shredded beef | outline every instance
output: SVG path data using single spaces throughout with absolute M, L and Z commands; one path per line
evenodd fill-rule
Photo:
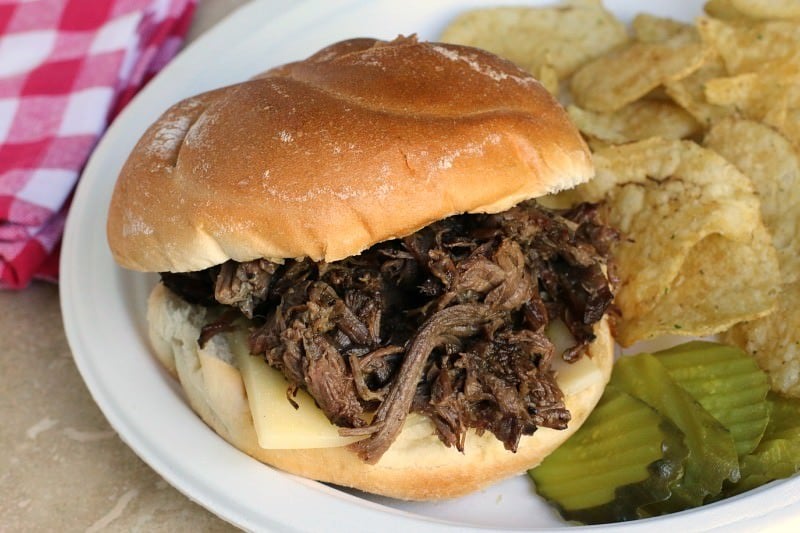
M 192 304 L 197 304 L 205 306 L 210 306 L 217 303 L 214 297 L 214 281 L 217 275 L 218 270 L 217 266 L 212 268 L 197 272 L 179 273 L 161 272 L 161 280 L 167 288 L 176 294 L 180 295 L 183 299 Z
M 329 419 L 349 435 L 369 435 L 351 446 L 365 461 L 375 463 L 395 439 L 410 411 L 429 416 L 442 442 L 463 451 L 467 429 L 490 432 L 515 452 L 521 437 L 541 427 L 564 429 L 570 418 L 549 363 L 555 355 L 575 362 L 594 339 L 593 329 L 611 304 L 614 284 L 607 274 L 608 256 L 617 233 L 600 222 L 597 207 L 585 203 L 569 211 L 553 212 L 528 201 L 498 215 L 457 215 L 430 225 L 405 238 L 379 243 L 361 254 L 333 264 L 291 260 L 281 265 L 264 260 L 237 263 L 232 261 L 199 273 L 162 275 L 166 286 L 191 302 L 206 305 L 219 302 L 252 319 L 250 350 L 287 376 L 290 394 L 299 388 L 306 389 Z M 544 332 L 551 319 L 562 319 L 575 339 L 575 346 L 558 355 Z M 231 314 L 227 313 L 203 329 L 203 341 L 230 326 Z
M 242 263 L 237 263 L 233 261 L 228 261 L 222 265 L 215 281 L 214 296 L 218 303 L 238 307 L 245 316 L 252 319 L 254 307 L 266 300 L 272 278 L 279 265 L 263 259 Z

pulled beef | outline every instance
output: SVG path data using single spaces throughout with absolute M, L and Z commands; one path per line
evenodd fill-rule
M 209 306 L 217 304 L 214 295 L 214 284 L 218 271 L 218 267 L 214 267 L 198 272 L 178 273 L 164 272 L 160 274 L 162 283 L 174 293 L 180 296 L 189 303 L 198 305 Z
M 224 305 L 237 306 L 247 318 L 253 318 L 253 310 L 257 305 L 266 301 L 271 280 L 278 268 L 278 264 L 262 259 L 241 263 L 229 261 L 222 265 L 215 281 L 214 294 L 216 301 Z
M 612 243 L 618 234 L 600 222 L 597 208 L 586 203 L 568 211 L 549 211 L 530 201 L 495 215 L 459 215 L 436 222 L 405 238 L 380 243 L 357 256 L 333 263 L 289 261 L 282 265 L 263 260 L 238 263 L 232 261 L 196 274 L 163 274 L 165 285 L 194 304 L 221 303 L 254 320 L 249 340 L 251 352 L 284 373 L 290 385 L 289 396 L 300 387 L 308 391 L 328 418 L 347 435 L 369 435 L 350 446 L 366 461 L 375 463 L 395 439 L 410 411 L 429 416 L 442 443 L 463 451 L 467 429 L 490 432 L 515 452 L 521 436 L 533 434 L 539 426 L 563 430 L 571 418 L 549 364 L 556 355 L 575 362 L 594 339 L 593 329 L 611 304 L 614 283 L 605 272 Z M 556 318 L 563 320 L 575 338 L 575 345 L 559 355 L 544 333 L 548 323 Z M 203 340 L 229 326 L 232 316 L 228 313 L 203 329 Z
M 471 427 L 481 431 L 490 431 L 503 441 L 508 449 L 515 451 L 522 435 L 531 434 L 540 426 L 563 430 L 571 418 L 564 407 L 562 395 L 548 367 L 554 348 L 545 335 L 524 329 L 516 332 L 505 330 L 496 334 L 491 341 L 481 340 L 459 353 L 444 357 L 431 365 L 428 378 L 423 382 L 416 400 L 415 410 L 427 414 L 434 421 L 439 435 L 446 444 L 463 451 L 466 429 Z
M 498 311 L 484 304 L 468 303 L 470 304 L 457 304 L 437 312 L 425 321 L 410 343 L 396 377 L 393 381 L 387 396 L 378 409 L 367 431 L 350 432 L 346 434 L 371 434 L 370 438 L 356 442 L 353 447 L 365 461 L 373 463 L 386 451 L 401 430 L 404 421 L 412 406 L 417 386 L 424 372 L 425 367 L 435 349 L 445 347 L 455 352 L 462 339 L 476 335 L 492 320 L 499 317 Z

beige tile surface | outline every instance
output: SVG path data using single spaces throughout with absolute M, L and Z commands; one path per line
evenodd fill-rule
M 189 500 L 170 486 L 136 456 L 116 435 L 92 400 L 75 367 L 62 327 L 57 287 L 37 282 L 23 292 L 0 292 L 0 531 L 162 531 L 166 532 L 231 531 L 236 529 Z M 201 0 L 189 38 L 195 38 L 245 0 Z

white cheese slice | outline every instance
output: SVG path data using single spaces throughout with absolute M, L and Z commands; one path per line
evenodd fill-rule
M 602 373 L 600 369 L 591 357 L 583 357 L 575 363 L 567 363 L 560 357 L 554 357 L 550 366 L 555 370 L 558 384 L 565 395 L 577 394 L 592 385 L 602 382 Z
M 560 355 L 565 350 L 575 344 L 574 339 L 565 324 L 559 320 L 554 320 L 548 325 L 547 334 L 556 347 L 556 353 L 551 362 L 551 367 L 556 373 L 557 381 L 562 391 L 566 395 L 575 394 L 594 384 L 602 381 L 602 372 L 593 359 L 587 356 L 583 357 L 574 363 L 566 363 Z
M 280 372 L 268 366 L 262 358 L 251 356 L 242 337 L 238 335 L 229 335 L 228 338 L 245 386 L 259 445 L 265 449 L 297 449 L 339 447 L 359 440 L 365 437 L 343 437 L 339 435 L 338 428 L 329 421 L 308 394 L 301 390 L 293 398 L 299 408 L 294 408 L 287 399 L 286 392 L 289 384 Z
M 346 445 L 366 437 L 343 437 L 339 435 L 338 428 L 329 421 L 306 392 L 300 389 L 294 399 L 299 409 L 294 408 L 286 398 L 288 383 L 280 372 L 268 366 L 262 358 L 250 355 L 243 335 L 230 334 L 227 339 L 242 377 L 259 445 L 266 449 L 299 449 L 337 447 Z M 556 373 L 558 382 L 565 395 L 575 394 L 601 380 L 601 370 L 591 358 L 583 357 L 578 362 L 570 364 L 563 361 L 559 355 L 552 360 L 552 368 Z M 554 341 L 558 354 L 574 342 L 565 325 L 559 321 L 554 321 L 548 328 L 548 336 Z

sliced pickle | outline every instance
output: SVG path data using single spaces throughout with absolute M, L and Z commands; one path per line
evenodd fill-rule
M 753 451 L 763 437 L 770 415 L 770 406 L 766 399 L 769 386 L 767 375 L 758 367 L 753 358 L 739 348 L 711 342 L 694 341 L 654 354 L 667 369 L 673 380 L 686 390 L 715 418 L 730 432 L 735 444 L 737 453 L 741 457 Z
M 788 398 L 772 392 L 768 396 L 768 400 L 772 406 L 771 418 L 765 433 L 765 440 L 786 439 L 800 441 L 800 400 L 792 398 Z
M 752 453 L 743 457 L 741 461 L 741 478 L 739 482 L 726 487 L 725 496 L 741 493 L 774 480 L 788 477 L 800 471 L 800 400 L 786 398 L 770 393 L 768 400 L 772 405 L 771 418 L 762 440 Z
M 748 455 L 743 458 L 741 464 L 741 478 L 739 482 L 731 485 L 725 492 L 726 496 L 737 494 L 757 487 L 777 479 L 783 479 L 796 473 L 800 467 L 800 442 L 787 439 L 765 440 L 757 447 L 753 454 Z
M 685 441 L 689 449 L 689 456 L 684 468 L 684 475 L 671 484 L 672 495 L 666 500 L 646 507 L 644 512 L 654 515 L 677 511 L 702 505 L 706 499 L 713 497 L 721 492 L 723 480 L 739 481 L 739 463 L 733 439 L 728 431 L 681 387 L 674 382 L 665 368 L 654 355 L 640 354 L 621 358 L 616 364 L 611 379 L 611 384 L 644 401 L 674 423 L 685 434 Z
M 619 390 L 609 386 L 597 406 L 582 427 L 565 443 L 543 461 L 541 465 L 529 472 L 539 494 L 553 503 L 565 519 L 594 524 L 636 519 L 644 516 L 640 510 L 643 506 L 667 499 L 670 495 L 670 487 L 682 474 L 688 451 L 681 432 L 677 427 L 646 404 Z

